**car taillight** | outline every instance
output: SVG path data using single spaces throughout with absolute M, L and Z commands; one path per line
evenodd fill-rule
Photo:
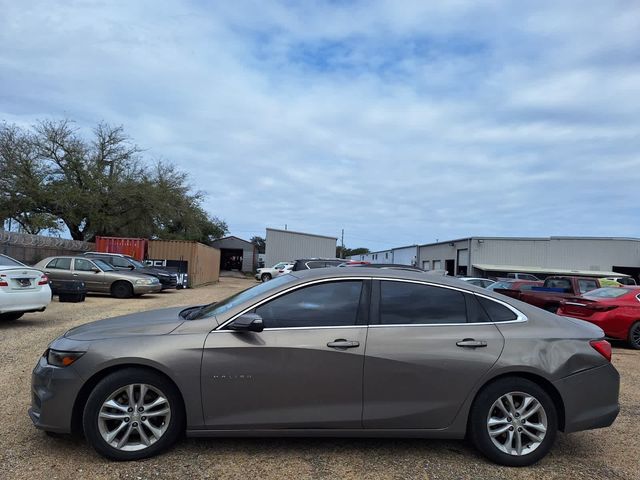
M 6 279 L 6 275 L 0 275 L 0 286 L 8 286 L 8 283 Z
M 608 361 L 611 362 L 612 352 L 611 345 L 608 341 L 604 340 L 590 340 L 590 345 Z
M 47 276 L 46 275 L 42 275 L 40 278 L 39 282 L 38 280 L 38 285 L 45 285 L 49 283 L 49 280 Z
M 613 309 L 617 308 L 617 305 L 606 305 L 594 303 L 590 304 L 585 305 L 585 308 L 592 310 L 601 312 L 613 310 Z

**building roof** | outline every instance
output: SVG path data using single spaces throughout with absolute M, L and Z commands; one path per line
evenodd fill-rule
M 473 264 L 473 267 L 485 271 L 508 272 L 513 272 L 549 274 L 568 275 L 582 276 L 605 277 L 613 276 L 620 277 L 628 277 L 628 275 L 617 272 L 586 270 L 556 269 L 552 268 L 528 266 L 501 265 L 483 264 Z
M 315 234 L 300 232 L 289 230 L 278 229 L 272 228 L 267 227 L 266 230 L 269 231 L 273 231 L 292 234 L 308 236 L 330 239 L 337 241 L 337 237 L 328 236 Z
M 539 241 L 562 240 L 590 240 L 613 241 L 633 241 L 640 242 L 640 238 L 626 237 L 615 237 L 569 236 L 530 237 L 503 237 L 481 236 L 470 236 L 461 238 L 430 243 L 422 244 L 418 246 L 422 247 L 453 243 L 472 240 L 497 240 L 520 241 Z
M 212 241 L 212 245 L 222 242 L 226 240 L 233 240 L 245 243 L 253 247 L 255 245 L 249 241 L 240 238 L 232 235 L 231 235 Z

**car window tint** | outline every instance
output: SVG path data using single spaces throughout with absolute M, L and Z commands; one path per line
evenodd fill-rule
M 130 263 L 125 259 L 120 257 L 112 257 L 108 260 L 104 259 L 114 266 L 120 268 L 128 268 L 130 267 Z
M 57 269 L 66 270 L 70 270 L 71 264 L 71 259 L 69 258 L 57 258 L 52 261 L 48 264 L 46 268 Z
M 457 290 L 407 282 L 381 281 L 380 322 L 384 324 L 434 324 L 467 323 L 467 315 L 464 294 Z
M 362 281 L 342 281 L 323 283 L 302 288 L 281 296 L 259 307 L 255 311 L 263 319 L 264 328 L 301 327 L 332 326 L 347 326 L 356 324 L 358 308 L 362 289 Z
M 306 264 L 309 269 L 325 268 L 325 262 L 315 261 L 311 262 L 307 262 Z
M 484 297 L 477 297 L 480 303 L 484 309 L 488 316 L 492 322 L 499 322 L 516 320 L 517 316 L 512 310 L 497 302 Z
M 90 261 L 85 259 L 75 259 L 74 264 L 74 270 L 83 271 L 91 271 L 94 267 L 95 269 L 94 264 Z
M 25 265 L 9 257 L 2 255 L 0 255 L 0 266 L 25 266 Z
M 593 280 L 580 279 L 578 282 L 580 293 L 585 293 L 598 288 L 599 287 L 597 281 Z

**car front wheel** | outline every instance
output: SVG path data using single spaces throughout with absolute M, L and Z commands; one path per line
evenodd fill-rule
M 628 342 L 631 347 L 635 349 L 640 349 L 640 321 L 633 324 L 629 330 L 628 338 Z
M 119 298 L 129 298 L 133 296 L 133 288 L 131 284 L 125 281 L 118 281 L 113 284 L 111 288 L 111 292 L 114 297 Z
M 485 387 L 476 398 L 471 410 L 469 431 L 472 442 L 485 456 L 496 463 L 508 466 L 525 466 L 533 464 L 545 456 L 552 447 L 557 431 L 557 415 L 554 403 L 544 389 L 537 384 L 526 379 L 513 377 L 501 379 Z
M 174 444 L 184 429 L 184 414 L 179 393 L 171 382 L 157 373 L 135 368 L 128 368 L 109 375 L 99 382 L 89 396 L 83 414 L 83 425 L 85 436 L 97 452 L 112 460 L 136 460 L 149 457 L 157 454 Z

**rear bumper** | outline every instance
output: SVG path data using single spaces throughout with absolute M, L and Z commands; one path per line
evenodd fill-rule
M 61 368 L 50 366 L 42 356 L 32 373 L 31 404 L 28 413 L 33 423 L 37 428 L 58 433 L 70 433 L 73 407 L 76 398 L 82 384 L 82 380 L 75 372 L 72 367 Z
M 616 369 L 610 364 L 601 366 L 571 375 L 554 383 L 563 399 L 565 414 L 565 433 L 607 427 L 613 423 L 619 412 L 619 393 L 620 377 Z
M 43 311 L 49 304 L 51 300 L 51 290 L 48 285 L 44 285 L 40 290 L 31 292 L 15 292 L 10 293 L 0 292 L 0 313 L 19 312 L 28 312 Z

